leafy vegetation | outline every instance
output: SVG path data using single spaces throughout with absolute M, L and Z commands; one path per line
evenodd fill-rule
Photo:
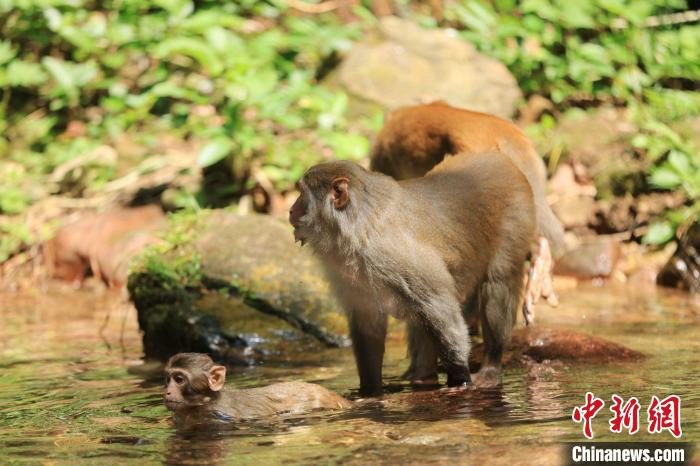
M 672 239 L 676 226 L 698 217 L 696 202 L 700 194 L 700 148 L 672 128 L 672 124 L 700 115 L 700 27 L 696 19 L 688 21 L 680 13 L 688 7 L 684 0 L 596 0 L 585 2 L 558 0 L 495 0 L 491 2 L 473 1 L 448 3 L 445 15 L 447 21 L 460 30 L 463 37 L 476 45 L 479 50 L 504 62 L 515 75 L 526 95 L 538 94 L 550 98 L 559 112 L 574 106 L 593 107 L 603 104 L 626 106 L 634 109 L 634 121 L 642 131 L 632 141 L 632 148 L 649 161 L 648 189 L 672 190 L 681 189 L 687 194 L 691 206 L 670 214 L 650 229 L 644 240 L 650 243 L 663 243 Z M 539 132 L 546 134 L 557 124 L 546 116 Z
M 245 0 L 237 2 L 173 0 L 0 0 L 0 196 L 1 260 L 37 239 L 35 233 L 26 231 L 19 216 L 38 201 L 53 195 L 83 197 L 113 189 L 115 183 L 135 168 L 137 173 L 157 169 L 142 160 L 162 155 L 164 138 L 191 143 L 199 168 L 229 172 L 227 182 L 204 186 L 193 195 L 184 189 L 174 197 L 176 206 L 194 208 L 239 195 L 262 180 L 275 191 L 288 191 L 308 165 L 332 157 L 360 159 L 368 154 L 368 136 L 377 130 L 378 118 L 348 118 L 348 95 L 320 84 L 354 40 L 374 25 L 370 0 L 357 7 L 357 21 L 341 21 L 335 13 L 308 16 L 290 8 L 285 0 Z M 635 151 L 651 160 L 648 189 L 683 189 L 694 203 L 700 189 L 698 152 L 691 142 L 674 131 L 673 123 L 699 115 L 700 25 L 677 16 L 687 7 L 683 0 L 595 0 L 587 3 L 558 0 L 445 1 L 441 21 L 426 13 L 422 4 L 397 0 L 395 8 L 427 26 L 450 26 L 484 53 L 505 62 L 527 96 L 539 94 L 554 102 L 555 113 L 539 122 L 547 132 L 558 112 L 574 106 L 592 107 L 602 104 L 633 107 L 641 132 L 634 142 Z M 678 215 L 669 215 L 663 227 L 667 233 L 696 210 L 694 206 Z M 138 150 L 123 149 L 125 139 Z M 668 234 L 649 239 L 663 243 Z

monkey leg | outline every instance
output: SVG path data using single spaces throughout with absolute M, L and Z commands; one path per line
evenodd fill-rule
M 349 325 L 355 358 L 360 380 L 360 394 L 367 396 L 379 395 L 382 391 L 382 369 L 387 327 L 387 316 L 379 310 L 373 309 L 369 311 L 354 311 L 349 314 Z
M 484 345 L 484 357 L 481 369 L 475 376 L 475 383 L 479 386 L 486 387 L 500 385 L 501 379 L 502 355 L 510 340 L 520 296 L 523 286 L 523 281 L 520 272 L 516 272 L 508 279 L 491 279 L 484 282 L 481 286 L 479 292 L 479 307 Z
M 404 373 L 403 377 L 410 380 L 413 385 L 438 385 L 438 352 L 432 339 L 423 326 L 422 322 L 414 320 L 407 321 L 408 343 L 408 347 L 411 363 L 409 369 Z
M 448 386 L 461 386 L 471 383 L 468 361 L 470 346 L 469 332 L 457 299 L 445 293 L 438 293 L 433 298 L 423 305 L 418 306 L 418 316 L 426 332 L 433 340 L 439 355 L 445 366 L 448 378 L 447 379 Z
M 548 240 L 541 236 L 538 240 L 538 246 L 537 251 L 533 256 L 528 274 L 525 295 L 522 307 L 522 312 L 526 326 L 530 324 L 534 321 L 534 308 L 540 296 L 544 297 L 549 305 L 555 307 L 558 305 L 558 299 L 553 289 L 552 278 L 553 261 L 551 251 Z

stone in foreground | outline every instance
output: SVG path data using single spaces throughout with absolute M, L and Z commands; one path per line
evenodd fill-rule
M 173 225 L 171 235 L 187 238 L 178 244 L 170 244 L 167 251 L 152 250 L 129 277 L 129 292 L 137 308 L 147 356 L 164 358 L 181 351 L 202 351 L 235 361 L 251 362 L 274 353 L 307 350 L 311 347 L 334 347 L 348 345 L 346 320 L 331 293 L 318 262 L 307 250 L 294 243 L 291 229 L 283 222 L 268 216 L 257 215 L 243 216 L 223 211 L 202 212 L 179 225 Z

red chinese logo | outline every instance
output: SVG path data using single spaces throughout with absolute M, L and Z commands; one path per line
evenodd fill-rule
M 662 433 L 665 429 L 676 438 L 680 438 L 682 434 L 681 426 L 680 397 L 676 395 L 670 395 L 662 400 L 653 395 L 647 410 L 648 430 L 650 434 Z M 612 433 L 621 433 L 625 428 L 629 435 L 633 435 L 639 431 L 640 425 L 639 419 L 641 406 L 639 400 L 635 397 L 631 397 L 625 402 L 623 398 L 613 393 L 611 397 L 612 403 L 610 410 L 614 415 L 608 422 Z M 573 421 L 577 423 L 583 422 L 583 435 L 589 439 L 593 439 L 592 420 L 605 405 L 603 400 L 594 396 L 590 391 L 585 394 L 585 403 L 581 406 L 574 407 L 572 414 Z
M 639 421 L 640 403 L 636 397 L 631 397 L 627 402 L 623 404 L 623 399 L 617 395 L 612 395 L 613 404 L 610 408 L 614 415 L 614 416 L 609 422 L 611 432 L 617 433 L 621 433 L 623 427 L 628 430 L 628 434 L 632 435 L 639 431 Z
M 579 423 L 583 421 L 583 432 L 587 439 L 592 439 L 593 435 L 591 421 L 602 408 L 605 404 L 603 400 L 594 396 L 591 392 L 586 392 L 586 403 L 582 406 L 575 407 L 572 413 L 572 418 L 574 422 Z
M 650 404 L 647 411 L 648 419 L 648 432 L 652 434 L 661 432 L 666 429 L 676 438 L 681 437 L 682 433 L 680 423 L 680 398 L 676 395 L 670 395 L 660 401 L 657 396 L 652 396 Z

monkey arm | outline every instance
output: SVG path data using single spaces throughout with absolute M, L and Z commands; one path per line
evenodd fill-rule
M 462 315 L 460 305 L 456 297 L 447 293 L 440 293 L 433 296 L 425 302 L 417 305 L 415 310 L 427 333 L 433 336 L 437 344 L 438 352 L 445 365 L 449 386 L 456 386 L 471 382 L 468 362 L 470 347 L 469 334 L 466 323 Z

